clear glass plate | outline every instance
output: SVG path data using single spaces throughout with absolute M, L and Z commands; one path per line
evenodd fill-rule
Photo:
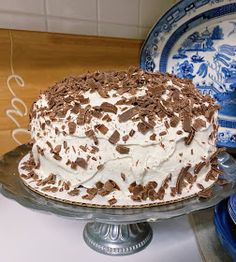
M 0 192 L 6 197 L 14 200 L 26 207 L 39 211 L 58 215 L 73 219 L 77 219 L 101 222 L 104 223 L 126 223 L 135 223 L 147 221 L 153 221 L 170 218 L 193 212 L 198 210 L 207 208 L 215 205 L 223 199 L 236 191 L 236 162 L 229 154 L 225 153 L 219 156 L 219 165 L 224 172 L 222 176 L 230 182 L 226 185 L 222 186 L 215 184 L 213 188 L 213 198 L 202 200 L 197 197 L 190 198 L 190 199 L 175 203 L 161 206 L 140 208 L 128 209 L 123 208 L 119 209 L 106 208 L 84 207 L 75 206 L 48 199 L 33 192 L 24 185 L 21 180 L 18 173 L 18 164 L 22 157 L 30 150 L 30 146 L 22 145 L 2 156 L 0 160 Z

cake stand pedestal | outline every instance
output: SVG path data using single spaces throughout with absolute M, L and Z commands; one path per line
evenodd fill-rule
M 127 255 L 135 253 L 143 249 L 151 242 L 152 236 L 152 230 L 149 224 L 146 222 L 131 224 L 110 224 L 97 222 L 87 223 L 84 229 L 83 236 L 85 241 L 91 248 L 100 253 L 117 256 L 123 255 Z
M 23 145 L 6 154 L 0 158 L 0 191 L 3 195 L 16 201 L 26 207 L 42 212 L 54 214 L 72 219 L 85 220 L 90 222 L 85 226 L 83 236 L 87 245 L 98 252 L 109 255 L 127 255 L 135 253 L 142 250 L 151 242 L 152 236 L 152 231 L 148 222 L 153 222 L 175 217 L 210 207 L 215 205 L 223 199 L 236 191 L 236 162 L 229 154 L 225 153 L 220 155 L 218 159 L 220 167 L 223 171 L 222 177 L 228 180 L 228 184 L 224 186 L 214 185 L 213 190 L 213 195 L 210 199 L 202 200 L 196 197 L 184 200 L 176 203 L 160 206 L 143 208 L 119 209 L 109 208 L 81 207 L 63 203 L 46 198 L 38 194 L 33 192 L 24 185 L 18 173 L 18 164 L 21 159 L 30 149 L 28 146 Z

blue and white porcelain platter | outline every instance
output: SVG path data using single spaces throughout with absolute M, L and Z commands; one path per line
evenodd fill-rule
M 221 106 L 219 113 L 219 120 L 218 145 L 223 146 L 236 148 L 236 1 L 224 0 L 183 0 L 175 5 L 156 23 L 145 42 L 142 48 L 140 60 L 141 68 L 147 71 L 157 71 L 173 73 L 182 78 L 188 78 L 192 79 L 194 84 L 198 88 L 205 94 L 209 94 L 216 98 Z
M 228 211 L 231 218 L 235 225 L 236 225 L 236 193 L 234 194 L 229 197 L 228 206 Z
M 227 206 L 228 198 L 224 199 L 220 203 L 215 206 L 214 219 L 215 229 L 221 243 L 224 248 L 231 256 L 234 262 L 235 261 L 236 261 L 236 227 L 232 221 L 228 213 Z

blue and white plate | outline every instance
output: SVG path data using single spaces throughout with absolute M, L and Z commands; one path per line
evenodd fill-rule
M 234 194 L 229 197 L 228 206 L 228 211 L 231 218 L 235 225 L 236 225 L 236 194 Z
M 183 0 L 174 5 L 156 24 L 151 31 L 142 48 L 140 60 L 140 67 L 147 71 L 157 71 L 173 73 L 182 78 L 188 78 L 192 79 L 195 85 L 205 94 L 209 94 L 215 97 L 221 106 L 219 113 L 219 120 L 220 128 L 218 134 L 218 146 L 236 147 L 236 5 L 235 1 L 229 0 Z
M 219 238 L 222 245 L 229 254 L 230 254 L 234 261 L 236 261 L 236 229 L 234 224 L 231 220 L 230 215 L 229 217 L 227 206 L 228 198 L 222 201 L 217 205 L 215 206 L 214 219 L 215 226 L 216 232 Z

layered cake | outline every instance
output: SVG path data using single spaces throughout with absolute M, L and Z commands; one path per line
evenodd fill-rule
M 177 78 L 171 74 L 151 73 L 133 67 L 125 71 L 95 72 L 73 77 L 68 77 L 52 86 L 40 95 L 31 108 L 29 129 L 32 135 L 32 151 L 21 160 L 19 167 L 19 172 L 25 184 L 33 190 L 48 197 L 80 205 L 97 206 L 129 207 L 157 205 L 181 200 L 197 195 L 204 195 L 218 178 L 220 172 L 217 166 L 216 157 L 219 151 L 215 145 L 216 135 L 218 126 L 216 121 L 218 106 L 213 98 L 203 95 L 195 88 L 190 80 Z

